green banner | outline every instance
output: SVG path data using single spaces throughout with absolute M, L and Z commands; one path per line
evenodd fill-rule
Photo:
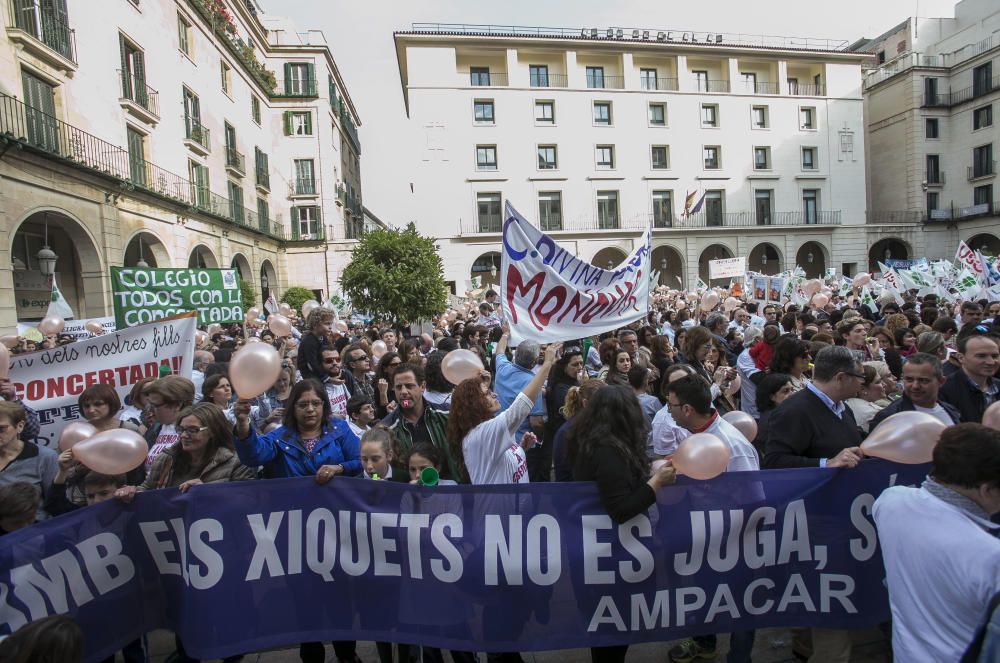
M 111 267 L 111 277 L 113 304 L 117 328 L 121 329 L 157 320 L 180 313 L 192 311 L 197 312 L 199 326 L 214 323 L 242 323 L 245 316 L 238 276 L 235 269 L 195 269 Z

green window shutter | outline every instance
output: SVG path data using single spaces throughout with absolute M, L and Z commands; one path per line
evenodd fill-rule
M 284 91 L 286 95 L 290 95 L 292 92 L 292 67 L 291 63 L 284 63 Z
M 292 134 L 292 128 L 291 111 L 284 111 L 283 114 L 283 121 L 284 135 L 288 136 Z
M 306 94 L 315 94 L 317 91 L 317 86 L 315 72 L 315 65 L 312 63 L 307 63 L 307 80 L 305 88 Z
M 299 236 L 298 207 L 293 205 L 290 209 L 290 224 L 293 241 L 294 240 L 298 239 Z
M 128 62 L 128 58 L 125 41 L 123 36 L 119 34 L 120 55 L 121 61 L 123 97 L 128 98 L 129 96 L 130 82 L 128 77 L 129 71 Z
M 145 83 L 144 64 L 144 57 L 142 51 L 137 50 L 132 53 L 133 72 L 137 82 Z
M 312 135 L 313 131 L 312 130 L 311 112 L 306 112 L 306 131 L 307 135 Z

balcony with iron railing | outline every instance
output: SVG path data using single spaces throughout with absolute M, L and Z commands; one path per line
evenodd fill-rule
M 712 80 L 694 79 L 693 89 L 698 92 L 715 93 L 730 93 L 730 81 L 726 80 Z
M 288 79 L 284 81 L 278 81 L 275 91 L 269 95 L 273 98 L 314 98 L 318 97 L 318 88 L 316 79 Z
M 568 76 L 564 74 L 533 74 L 529 73 L 529 87 L 536 88 L 566 88 L 568 85 Z
M 291 233 L 287 241 L 294 242 L 320 242 L 325 241 L 325 226 L 317 221 L 309 227 L 304 228 L 300 227 L 300 223 L 293 221 L 291 227 Z
M 193 151 L 202 155 L 207 155 L 210 151 L 210 131 L 198 119 L 188 116 L 184 116 L 185 132 L 185 138 L 184 142 L 187 147 Z
M 929 186 L 943 186 L 946 182 L 945 172 L 938 170 L 931 170 L 929 171 L 925 171 L 924 176 L 924 183 Z
M 825 84 L 807 84 L 792 82 L 787 82 L 787 93 L 792 96 L 826 96 Z
M 363 219 L 350 216 L 345 218 L 344 222 L 345 232 L 345 239 L 352 240 L 361 239 L 365 231 L 365 225 Z
M 314 177 L 295 177 L 289 184 L 289 196 L 317 196 L 316 181 Z
M 587 232 L 609 230 L 641 231 L 651 226 L 655 230 L 674 229 L 678 230 L 712 228 L 745 228 L 779 226 L 786 227 L 832 226 L 841 225 L 841 210 L 807 212 L 797 211 L 771 213 L 767 219 L 762 219 L 753 211 L 727 212 L 704 210 L 687 217 L 662 216 L 658 219 L 656 213 L 641 213 L 629 215 L 615 214 L 569 218 L 563 218 L 554 224 L 550 220 L 542 231 Z M 460 223 L 460 235 L 499 234 L 503 228 L 499 213 L 465 220 Z
M 75 46 L 75 31 L 68 26 L 68 16 L 53 4 L 44 0 L 6 0 L 8 15 L 6 31 L 9 40 L 18 44 L 34 55 L 56 67 L 75 71 L 77 67 L 77 56 Z
M 151 124 L 158 122 L 159 116 L 158 92 L 147 85 L 144 76 L 137 76 L 129 71 L 117 70 L 121 84 L 121 96 L 119 100 L 120 105 L 133 115 Z
M 257 187 L 266 191 L 270 191 L 270 179 L 268 170 L 265 168 L 257 167 L 255 170 L 255 182 Z
M 640 78 L 640 89 L 648 91 L 678 91 L 678 78 L 658 78 Z
M 1000 73 L 991 79 L 956 91 L 940 92 L 925 92 L 923 96 L 923 107 L 951 107 L 977 99 L 1000 90 Z
M 620 90 L 625 89 L 625 77 L 616 75 L 606 75 L 598 76 L 586 75 L 586 87 L 589 89 L 615 89 Z
M 994 177 L 996 174 L 996 160 L 979 160 L 971 166 L 967 166 L 967 179 L 970 181 Z
M 754 81 L 743 81 L 742 86 L 742 91 L 745 93 L 763 95 L 776 95 L 780 93 L 778 82 Z
M 341 126 L 346 129 L 348 138 L 359 155 L 361 152 L 360 141 L 357 129 L 352 119 L 348 110 L 346 109 L 345 104 L 341 103 L 339 111 L 339 117 L 341 121 Z
M 235 148 L 226 146 L 225 155 L 225 163 L 227 171 L 238 177 L 242 177 L 246 174 L 245 163 L 245 156 Z
M 8 95 L 0 93 L 0 152 L 4 143 L 14 144 L 26 150 L 110 180 L 113 186 L 127 190 L 138 190 L 154 196 L 164 201 L 260 232 L 245 222 L 245 211 L 240 213 L 242 206 L 233 206 L 229 200 L 193 183 L 182 177 L 76 127 L 39 111 Z M 284 238 L 273 226 L 266 234 L 276 239 Z
M 508 76 L 506 72 L 482 72 L 460 71 L 459 74 L 471 87 L 504 87 L 508 86 Z

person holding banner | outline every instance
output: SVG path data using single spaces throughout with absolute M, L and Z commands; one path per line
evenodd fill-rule
M 44 500 L 52 490 L 52 485 L 58 470 L 58 455 L 48 448 L 38 446 L 32 442 L 26 442 L 21 437 L 25 427 L 26 415 L 24 406 L 10 401 L 0 401 L 0 486 L 18 482 L 26 482 L 38 488 Z M 47 516 L 40 506 L 37 513 L 38 521 L 43 519 Z
M 656 490 L 676 482 L 676 471 L 668 460 L 650 475 L 651 462 L 646 453 L 646 437 L 644 433 L 644 418 L 637 400 L 629 388 L 609 385 L 601 388 L 590 398 L 586 408 L 576 415 L 567 435 L 569 448 L 568 458 L 573 468 L 573 480 L 578 481 L 591 481 L 596 483 L 601 503 L 609 516 L 617 523 L 623 523 L 648 510 L 656 501 Z M 624 663 L 629 645 L 591 647 L 591 660 L 595 663 Z
M 194 387 L 192 381 L 176 376 L 169 375 L 151 382 L 145 389 L 146 401 L 153 413 L 153 424 L 146 430 L 145 438 L 150 447 L 144 466 L 147 473 L 157 455 L 178 441 L 175 424 L 179 412 L 193 403 L 194 397 Z
M 318 484 L 325 484 L 337 475 L 356 476 L 361 475 L 360 442 L 343 420 L 331 419 L 331 409 L 324 387 L 314 379 L 304 379 L 294 385 L 290 394 L 282 427 L 259 437 L 250 424 L 250 401 L 240 400 L 233 406 L 237 424 L 233 430 L 233 445 L 241 462 L 248 467 L 263 466 L 266 478 L 314 476 Z M 324 663 L 325 651 L 322 642 L 300 643 L 300 657 L 303 663 Z M 360 663 L 355 641 L 334 641 L 333 645 L 336 656 L 342 663 Z
M 20 439 L 25 442 L 33 442 L 40 433 L 41 428 L 38 414 L 31 408 L 24 404 L 22 400 L 18 398 L 13 384 L 7 377 L 0 378 L 0 399 L 20 406 L 23 410 L 25 415 L 24 422 L 24 426 L 20 434 Z

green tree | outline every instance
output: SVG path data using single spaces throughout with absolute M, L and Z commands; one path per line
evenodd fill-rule
M 352 252 L 352 260 L 343 273 L 341 281 L 343 290 L 350 298 L 354 308 L 372 315 L 376 319 L 398 322 L 413 322 L 429 318 L 444 311 L 447 305 L 447 287 L 443 278 L 442 262 L 433 239 L 419 234 L 411 222 L 405 229 L 377 230 L 364 234 Z
M 281 303 L 286 303 L 296 311 L 301 311 L 301 307 L 304 302 L 311 299 L 315 299 L 315 295 L 313 291 L 307 288 L 300 286 L 291 286 L 285 291 L 280 300 Z
M 256 306 L 257 303 L 255 291 L 251 283 L 242 279 L 239 279 L 239 287 L 241 292 L 243 303 L 245 309 Z

